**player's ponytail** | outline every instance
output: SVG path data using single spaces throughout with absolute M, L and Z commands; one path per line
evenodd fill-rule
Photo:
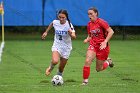
M 74 29 L 71 27 L 71 23 L 69 19 L 68 15 L 67 13 L 67 18 L 69 25 L 71 29 L 72 30 Z

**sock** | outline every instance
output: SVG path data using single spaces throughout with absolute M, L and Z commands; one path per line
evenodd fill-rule
M 105 61 L 103 64 L 103 70 L 105 70 L 109 65 L 108 61 Z
M 58 71 L 57 74 L 58 75 L 62 76 L 63 74 L 62 73 Z
M 83 69 L 83 76 L 84 82 L 88 82 L 88 80 L 90 73 L 90 67 L 88 67 L 84 66 Z

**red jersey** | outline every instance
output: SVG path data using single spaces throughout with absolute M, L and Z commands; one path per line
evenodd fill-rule
M 96 46 L 100 45 L 100 43 L 104 41 L 106 37 L 108 32 L 107 31 L 107 30 L 109 27 L 108 23 L 102 19 L 101 18 L 97 18 L 97 20 L 93 22 L 90 21 L 87 26 L 87 30 L 89 35 L 92 39 L 90 40 L 90 44 L 94 46 Z

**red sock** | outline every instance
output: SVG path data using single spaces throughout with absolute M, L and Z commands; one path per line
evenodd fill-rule
M 105 61 L 103 65 L 103 70 L 105 70 L 109 65 L 109 63 Z
M 88 67 L 84 66 L 83 69 L 83 79 L 88 79 L 88 78 L 90 74 L 90 67 Z

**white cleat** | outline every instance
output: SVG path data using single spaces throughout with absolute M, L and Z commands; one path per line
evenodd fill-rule
M 83 86 L 88 85 L 88 82 L 83 82 L 81 85 Z

